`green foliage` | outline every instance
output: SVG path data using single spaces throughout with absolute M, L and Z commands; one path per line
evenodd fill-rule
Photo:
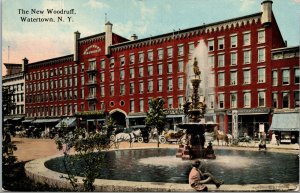
M 115 120 L 113 119 L 112 118 L 109 114 L 106 119 L 108 120 L 106 122 L 104 127 L 103 125 L 103 128 L 106 129 L 107 133 L 108 136 L 112 135 L 113 132 L 116 124 Z
M 163 110 L 164 103 L 165 103 L 163 99 L 157 98 L 153 99 L 152 99 L 149 104 L 150 108 L 148 112 L 147 113 L 146 121 L 146 125 L 149 125 L 153 127 L 153 128 L 157 128 L 159 136 L 162 132 L 166 124 L 166 116 Z M 159 139 L 158 141 L 158 148 L 159 146 Z
M 84 191 L 94 191 L 95 189 L 94 184 L 93 186 L 95 180 L 98 176 L 98 172 L 94 172 L 99 170 L 103 161 L 103 155 L 94 152 L 95 150 L 99 152 L 110 148 L 110 144 L 109 137 L 105 134 L 96 133 L 87 135 L 84 129 L 79 128 L 70 133 L 64 134 L 60 137 L 55 139 L 56 144 L 58 149 L 64 151 L 64 157 L 63 161 L 67 176 L 61 176 L 67 179 L 71 184 L 73 188 L 73 191 L 78 191 L 77 178 L 76 180 L 74 169 L 75 171 L 75 163 L 80 159 L 84 164 L 81 166 L 84 167 L 84 177 L 83 181 L 84 185 Z M 75 155 L 70 155 L 70 150 L 75 149 Z
M 41 183 L 37 183 L 32 180 L 26 176 L 24 168 L 25 162 L 18 162 L 10 169 L 13 171 L 14 175 L 8 178 L 4 179 L 3 180 L 3 187 L 2 191 L 7 190 L 5 191 L 24 192 L 70 192 L 70 190 L 56 187 L 52 185 L 53 186 L 50 186 L 46 184 Z
M 15 156 L 14 155 L 14 151 L 18 150 L 17 149 L 16 145 L 11 141 L 11 135 L 13 131 L 14 133 L 14 128 L 12 127 L 6 127 L 2 122 L 3 127 L 2 128 L 2 157 L 3 179 L 4 181 L 8 180 L 15 175 L 13 169 L 12 169 L 14 166 L 17 160 Z M 11 111 L 15 108 L 15 104 L 13 100 L 12 100 L 14 92 L 14 90 L 10 91 L 7 87 L 3 87 L 2 92 L 3 107 L 2 116 L 2 121 L 5 115 L 9 115 Z
M 14 101 L 13 102 L 12 98 L 13 100 L 14 90 L 11 90 L 7 87 L 3 87 L 2 90 L 2 104 L 3 102 L 2 111 L 2 115 L 5 116 L 10 114 L 11 110 L 15 109 L 16 105 Z

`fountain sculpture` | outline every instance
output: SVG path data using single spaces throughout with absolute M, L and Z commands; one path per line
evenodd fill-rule
M 178 127 L 186 130 L 186 143 L 180 145 L 178 151 L 177 149 L 176 157 L 180 157 L 184 160 L 189 160 L 197 158 L 215 159 L 216 158 L 210 142 L 207 148 L 204 147 L 205 139 L 204 135 L 205 131 L 211 132 L 213 124 L 209 126 L 203 122 L 204 118 L 204 114 L 206 110 L 205 100 L 200 101 L 200 96 L 198 92 L 201 79 L 200 77 L 201 73 L 196 56 L 194 59 L 193 68 L 194 75 L 191 77 L 192 89 L 193 90 L 191 98 L 191 102 L 187 100 L 183 106 L 185 115 L 188 116 L 188 122 L 179 124 Z

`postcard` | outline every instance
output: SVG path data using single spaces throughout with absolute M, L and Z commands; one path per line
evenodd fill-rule
M 2 43 L 2 151 L 2 191 L 54 191 L 149 192 L 185 192 L 194 191 L 237 192 L 299 191 L 299 100 L 300 71 L 299 66 L 299 6 L 300 0 L 249 0 L 245 1 L 237 0 L 163 0 L 2 0 Z

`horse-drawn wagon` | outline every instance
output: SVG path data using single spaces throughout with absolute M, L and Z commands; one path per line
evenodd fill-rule
M 132 139 L 134 143 L 136 141 L 140 143 L 144 142 L 147 143 L 149 142 L 149 129 L 147 126 L 143 125 L 135 125 L 137 126 L 132 126 L 128 128 L 122 128 L 124 129 L 116 128 L 115 128 L 114 132 L 111 133 L 110 138 L 111 141 L 115 141 L 117 136 L 117 135 L 121 133 L 121 134 L 125 134 L 125 136 L 130 136 L 132 133 Z M 122 135 L 118 135 L 120 136 Z
M 170 130 L 167 132 L 159 136 L 159 142 L 162 143 L 172 143 L 176 142 L 174 143 L 179 143 L 183 141 L 184 139 L 185 134 L 183 130 L 182 129 L 176 132 L 172 130 Z

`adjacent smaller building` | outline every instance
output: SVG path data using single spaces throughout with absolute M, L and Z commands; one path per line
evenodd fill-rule
M 25 87 L 24 70 L 24 63 L 27 63 L 28 61 L 25 57 L 23 60 L 23 64 L 19 64 L 5 63 L 4 64 L 7 70 L 6 72 L 6 76 L 2 76 L 2 83 L 3 87 L 6 87 L 10 89 L 10 90 L 14 90 L 13 100 L 16 104 L 16 108 L 11 111 L 10 115 L 5 116 L 3 121 L 5 125 L 10 124 L 12 124 L 16 126 L 16 127 L 20 127 L 25 117 L 25 90 L 24 85 Z
M 270 129 L 271 130 L 270 134 L 274 132 L 281 143 L 298 143 L 299 139 L 300 118 L 299 109 L 300 102 L 299 101 L 300 70 L 299 67 L 299 46 L 296 47 L 290 47 L 275 49 L 273 49 L 271 53 L 272 61 L 272 90 L 271 88 L 272 96 L 272 107 L 273 111 L 272 122 Z

